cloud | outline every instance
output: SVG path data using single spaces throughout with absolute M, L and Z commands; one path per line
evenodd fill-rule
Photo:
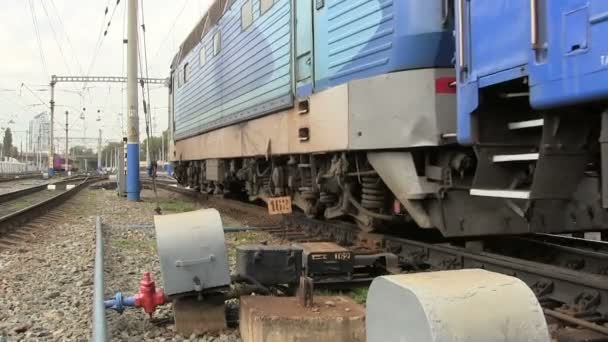
M 16 118 L 16 124 L 12 126 L 16 133 L 16 142 L 23 139 L 30 119 L 45 109 L 50 99 L 48 85 L 51 75 L 76 75 L 88 74 L 98 76 L 126 76 L 125 64 L 126 52 L 123 46 L 126 0 L 121 0 L 115 11 L 116 0 L 2 0 L 2 10 L 0 14 L 0 103 L 0 127 L 5 126 L 10 118 Z M 83 136 L 85 126 L 87 138 L 95 138 L 99 128 L 103 128 L 105 140 L 119 140 L 121 136 L 121 124 L 119 113 L 125 112 L 126 102 L 124 84 L 90 83 L 83 91 L 83 84 L 58 84 L 56 94 L 57 111 L 55 129 L 59 138 L 63 135 L 65 110 L 70 111 L 70 124 L 73 129 L 72 136 Z M 149 62 L 150 77 L 167 78 L 169 71 L 169 64 L 179 45 L 203 15 L 211 1 L 207 0 L 144 0 L 146 39 Z M 157 87 L 151 91 L 151 104 L 157 125 L 156 134 L 167 127 L 167 89 Z M 48 75 L 44 70 L 31 10 L 36 20 Z M 143 113 L 140 96 L 141 139 L 144 139 Z M 99 45 L 100 33 L 107 29 L 108 32 Z M 96 122 L 98 109 L 103 117 L 101 122 Z M 26 84 L 37 96 L 21 86 L 22 82 Z M 80 119 L 81 109 L 85 108 L 85 120 Z M 96 142 L 92 139 L 87 145 L 96 146 Z M 108 14 L 104 15 L 106 4 L 109 10 Z M 44 106 L 38 98 L 44 101 Z

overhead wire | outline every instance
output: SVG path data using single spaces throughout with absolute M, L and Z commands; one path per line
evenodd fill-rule
M 51 16 L 50 16 L 44 1 L 40 1 L 44 12 L 49 22 L 49 25 L 53 34 L 54 39 L 56 43 L 61 56 L 65 66 L 70 77 L 74 75 L 69 65 L 70 64 L 66 57 L 65 56 L 63 48 L 54 26 L 52 20 Z M 76 85 L 72 85 L 74 90 L 78 92 Z
M 58 37 L 50 16 L 44 1 L 42 1 L 41 4 L 44 12 L 49 22 L 49 25 L 53 34 L 54 39 L 56 43 L 65 66 L 70 76 L 73 76 L 73 74 L 70 67 L 68 62 L 64 54 L 63 47 L 62 49 L 61 43 Z
M 140 72 L 142 75 L 140 82 L 142 89 L 142 97 L 144 97 L 144 102 L 143 100 L 146 126 L 147 143 L 149 148 L 151 136 L 150 128 L 151 124 L 151 112 L 148 107 L 151 107 L 150 102 L 150 85 L 148 84 L 146 88 L 147 90 L 147 104 L 146 104 L 144 88 L 145 82 L 143 73 L 144 71 L 141 67 L 142 61 L 138 42 L 138 53 L 140 68 Z M 141 0 L 141 27 L 142 29 L 145 71 L 145 78 L 148 78 L 148 64 L 147 55 L 146 34 L 144 0 Z M 156 184 L 156 162 L 152 163 L 149 157 L 149 149 L 146 157 L 150 170 L 150 174 L 152 178 L 153 186 L 153 190 L 155 195 L 156 205 L 155 211 L 160 215 L 162 211 L 160 207 Z
M 72 42 L 68 33 L 65 27 L 61 14 L 57 8 L 54 0 L 50 0 L 50 3 L 52 8 L 56 13 L 56 15 L 60 25 L 59 26 L 62 30 L 69 47 L 72 53 L 80 74 L 83 74 L 83 71 L 82 66 L 78 58 L 76 51 L 73 46 Z
M 152 59 L 155 60 L 157 59 L 160 53 L 163 49 L 165 43 L 172 33 L 179 19 L 190 2 L 190 0 L 185 0 L 184 4 L 178 13 L 175 17 L 170 28 L 160 44 Z
M 113 18 L 117 8 L 120 4 L 120 0 L 116 0 L 116 3 L 109 18 L 106 25 L 106 19 L 108 15 L 109 11 L 109 0 L 108 0 L 107 4 L 105 8 L 104 15 L 99 35 L 91 62 L 87 70 L 86 75 L 87 77 L 90 76 L 92 70 L 95 65 L 105 38 L 107 35 Z M 83 86 L 86 86 L 87 82 L 84 82 Z
M 41 104 L 48 108 L 50 108 L 48 104 L 43 100 L 30 88 L 25 83 L 21 83 L 21 88 L 25 87 L 35 98 L 39 100 Z
M 38 46 L 40 56 L 43 69 L 47 77 L 49 75 L 46 60 L 42 43 L 40 36 L 40 33 L 36 16 L 34 5 L 32 1 L 33 0 L 28 0 L 29 8 L 31 16 L 35 34 Z

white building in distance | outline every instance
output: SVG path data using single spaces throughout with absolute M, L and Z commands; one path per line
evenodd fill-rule
M 48 113 L 42 113 L 35 116 L 34 119 L 30 120 L 29 126 L 28 145 L 28 152 L 37 152 L 48 153 L 50 140 L 50 121 Z

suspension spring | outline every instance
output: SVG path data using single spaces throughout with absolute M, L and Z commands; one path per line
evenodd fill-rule
M 374 211 L 378 211 L 383 208 L 384 208 L 386 195 L 386 188 L 380 178 L 376 176 L 365 176 L 361 178 L 362 186 L 361 205 L 366 209 Z
M 338 198 L 336 194 L 325 192 L 321 192 L 320 195 L 319 201 L 323 204 L 327 205 L 331 205 L 335 204 L 338 200 Z
M 317 198 L 317 194 L 314 192 L 312 175 L 311 166 L 310 164 L 298 164 L 298 168 L 300 169 L 301 181 L 301 185 L 298 189 L 301 193 L 303 198 L 309 200 L 313 200 Z

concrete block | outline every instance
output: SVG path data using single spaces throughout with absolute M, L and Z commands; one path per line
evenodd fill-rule
M 299 305 L 297 298 L 290 297 L 245 296 L 240 299 L 240 329 L 241 337 L 244 342 L 320 342 L 324 341 L 341 342 L 365 342 L 365 309 L 349 298 L 340 296 L 322 297 L 314 297 L 314 306 L 307 308 Z
M 67 186 L 66 184 L 66 190 L 70 190 L 74 188 L 75 188 L 76 185 L 72 184 L 68 184 Z
M 47 186 L 47 190 L 56 190 L 56 185 L 52 184 L 50 184 Z
M 226 317 L 226 309 L 223 301 L 200 301 L 196 298 L 187 297 L 176 299 L 173 304 L 176 332 L 181 335 L 188 336 L 192 334 L 202 334 L 219 332 L 227 328 Z

